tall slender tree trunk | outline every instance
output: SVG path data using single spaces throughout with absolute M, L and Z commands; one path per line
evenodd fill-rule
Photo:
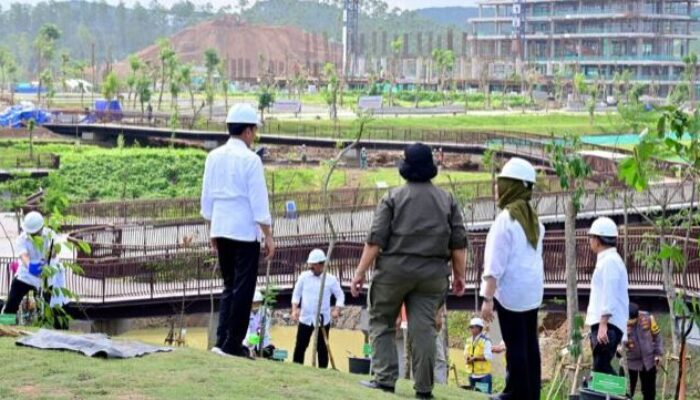
M 566 264 L 565 268 L 566 274 L 567 316 L 568 336 L 572 339 L 576 328 L 576 317 L 578 313 L 577 274 L 576 237 L 576 209 L 573 196 L 569 195 L 566 200 L 565 221 L 565 258 Z
M 165 62 L 163 59 L 161 69 L 162 72 L 161 77 L 161 85 L 159 93 L 158 105 L 157 107 L 158 111 L 161 111 L 161 107 L 162 99 L 164 91 L 165 83 Z

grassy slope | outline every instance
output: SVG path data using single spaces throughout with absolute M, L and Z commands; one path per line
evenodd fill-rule
M 588 134 L 607 133 L 620 133 L 629 131 L 622 119 L 617 113 L 612 114 L 597 114 L 592 125 L 587 114 L 568 114 L 552 113 L 544 115 L 522 114 L 509 113 L 500 115 L 470 115 L 419 117 L 377 117 L 372 123 L 371 128 L 385 127 L 439 130 L 471 130 L 486 131 L 490 130 L 562 135 L 566 133 Z M 304 125 L 330 128 L 334 125 L 328 120 L 321 120 L 317 121 L 303 121 Z M 286 128 L 294 128 L 299 125 L 299 121 L 292 120 L 279 122 Z M 643 114 L 643 120 L 651 123 L 655 120 L 654 113 Z M 349 127 L 352 121 L 342 120 L 337 124 L 341 127 Z
M 331 371 L 321 371 L 288 363 L 278 363 L 259 360 L 254 362 L 219 357 L 203 351 L 190 349 L 180 349 L 170 354 L 157 354 L 138 359 L 114 360 L 91 359 L 80 355 L 65 352 L 43 351 L 15 346 L 12 339 L 0 338 L 0 360 L 13 360 L 11 368 L 6 368 L 0 376 L 0 398 L 11 399 L 134 399 L 240 399 L 262 398 L 271 399 L 291 398 L 298 399 L 348 399 L 352 398 L 373 399 L 412 398 L 413 392 L 410 382 L 403 381 L 399 384 L 398 396 L 391 396 L 361 388 L 357 383 L 362 377 Z M 441 387 L 434 392 L 441 399 L 468 399 L 477 397 L 460 389 Z

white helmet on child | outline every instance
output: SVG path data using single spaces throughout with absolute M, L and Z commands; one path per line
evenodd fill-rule
M 513 157 L 504 165 L 498 177 L 513 179 L 531 183 L 536 183 L 536 173 L 535 169 L 530 162 L 521 158 Z
M 480 318 L 472 318 L 470 322 L 469 327 L 473 327 L 475 326 L 483 328 L 484 327 L 484 323 L 482 319 Z
M 34 211 L 29 213 L 25 216 L 22 227 L 25 232 L 30 234 L 34 234 L 40 231 L 44 226 L 45 222 L 43 216 L 38 212 Z

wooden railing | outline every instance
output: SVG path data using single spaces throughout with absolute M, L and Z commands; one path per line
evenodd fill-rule
M 85 270 L 84 277 L 68 273 L 67 286 L 78 294 L 85 303 L 103 303 L 146 300 L 178 297 L 185 293 L 188 297 L 220 292 L 223 283 L 215 269 L 215 259 L 206 249 L 200 248 L 157 257 L 147 256 L 119 258 L 81 259 L 77 261 Z M 279 289 L 291 289 L 299 274 L 306 269 L 306 257 L 312 248 L 327 248 L 328 237 L 316 235 L 280 239 L 278 251 L 271 264 L 271 284 Z M 635 254 L 658 251 L 658 247 L 641 236 L 634 236 L 630 239 L 627 265 L 630 289 L 658 294 L 662 292 L 660 271 L 651 270 L 639 262 Z M 329 270 L 339 278 L 343 286 L 348 287 L 362 250 L 364 233 L 346 234 L 337 244 Z M 544 239 L 544 280 L 546 285 L 561 288 L 565 287 L 564 239 L 561 232 L 553 232 Z M 472 237 L 470 248 L 470 262 L 467 272 L 467 279 L 470 288 L 478 288 L 482 273 L 484 242 L 483 237 Z M 577 241 L 578 259 L 578 281 L 581 286 L 590 283 L 596 257 L 589 249 L 587 237 L 579 237 Z M 686 275 L 688 283 L 687 289 L 696 295 L 700 292 L 700 262 L 698 258 L 698 242 L 693 240 L 689 245 L 688 256 L 691 261 Z M 0 258 L 0 295 L 6 295 L 9 289 L 10 277 L 7 266 L 11 260 L 6 258 Z M 261 261 L 259 268 L 259 284 L 263 285 L 266 263 Z M 684 278 L 677 271 L 674 275 L 675 285 L 682 287 Z

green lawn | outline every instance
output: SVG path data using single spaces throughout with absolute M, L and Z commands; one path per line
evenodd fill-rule
M 165 399 L 169 400 L 186 399 L 351 399 L 355 398 L 372 399 L 413 398 L 412 384 L 406 380 L 399 383 L 397 397 L 362 388 L 357 384 L 362 377 L 328 370 L 323 371 L 286 362 L 282 363 L 261 360 L 251 361 L 223 358 L 204 351 L 185 348 L 169 353 L 150 355 L 142 358 L 125 360 L 113 360 L 93 359 L 69 352 L 44 351 L 15 346 L 14 339 L 0 338 L 0 359 L 8 361 L 0 377 L 0 399 L 67 399 L 146 400 Z M 475 399 L 483 397 L 454 388 L 438 387 L 434 394 L 441 399 Z
M 49 193 L 65 194 L 70 202 L 98 201 L 103 200 L 196 197 L 200 195 L 206 151 L 194 149 L 145 148 L 106 149 L 88 145 L 81 145 L 50 143 L 35 143 L 35 153 L 54 153 L 60 155 L 61 167 L 47 178 L 38 179 L 20 178 L 0 184 L 0 193 L 9 192 L 18 202 L 41 187 Z M 270 191 L 275 193 L 320 191 L 328 168 L 316 166 L 292 167 L 266 164 L 267 183 Z M 365 187 L 374 188 L 377 182 L 385 182 L 390 186 L 397 186 L 403 183 L 396 168 L 383 168 L 366 170 L 338 168 L 331 179 L 331 189 Z M 490 179 L 487 173 L 449 172 L 439 173 L 436 183 L 448 183 L 450 178 L 455 182 L 482 181 Z M 20 155 L 28 153 L 28 142 L 20 140 L 0 141 L 0 151 L 4 154 Z M 0 208 L 12 208 L 8 202 L 4 201 Z
M 588 114 L 566 114 L 560 113 L 534 114 L 505 113 L 500 115 L 491 114 L 487 115 L 472 115 L 468 114 L 416 117 L 406 117 L 376 116 L 368 129 L 375 136 L 387 135 L 392 129 L 403 134 L 408 130 L 410 139 L 420 138 L 421 130 L 464 131 L 479 131 L 483 132 L 496 131 L 519 132 L 546 135 L 553 134 L 559 136 L 569 133 L 582 134 L 618 133 L 630 131 L 625 122 L 617 113 L 603 114 L 596 115 L 594 122 L 591 125 Z M 312 121 L 283 120 L 279 121 L 270 121 L 267 129 L 274 133 L 278 131 L 291 133 L 304 132 L 311 134 L 325 132 L 332 133 L 336 125 L 332 121 L 324 120 Z M 656 114 L 651 112 L 639 116 L 642 120 L 650 125 L 656 122 Z M 352 126 L 353 120 L 341 120 L 336 123 L 341 130 L 346 130 Z M 312 132 L 315 127 L 317 132 Z
M 327 172 L 327 167 L 289 167 L 271 166 L 266 168 L 268 187 L 276 192 L 299 192 L 318 191 L 322 190 L 323 180 Z M 404 180 L 400 176 L 397 168 L 378 168 L 369 170 L 349 169 L 336 169 L 330 181 L 330 188 L 336 189 L 349 187 L 374 188 L 377 182 L 384 182 L 389 186 L 397 186 L 403 184 Z M 490 174 L 479 172 L 441 171 L 433 182 L 439 184 L 447 184 L 451 181 L 458 183 L 490 180 Z

